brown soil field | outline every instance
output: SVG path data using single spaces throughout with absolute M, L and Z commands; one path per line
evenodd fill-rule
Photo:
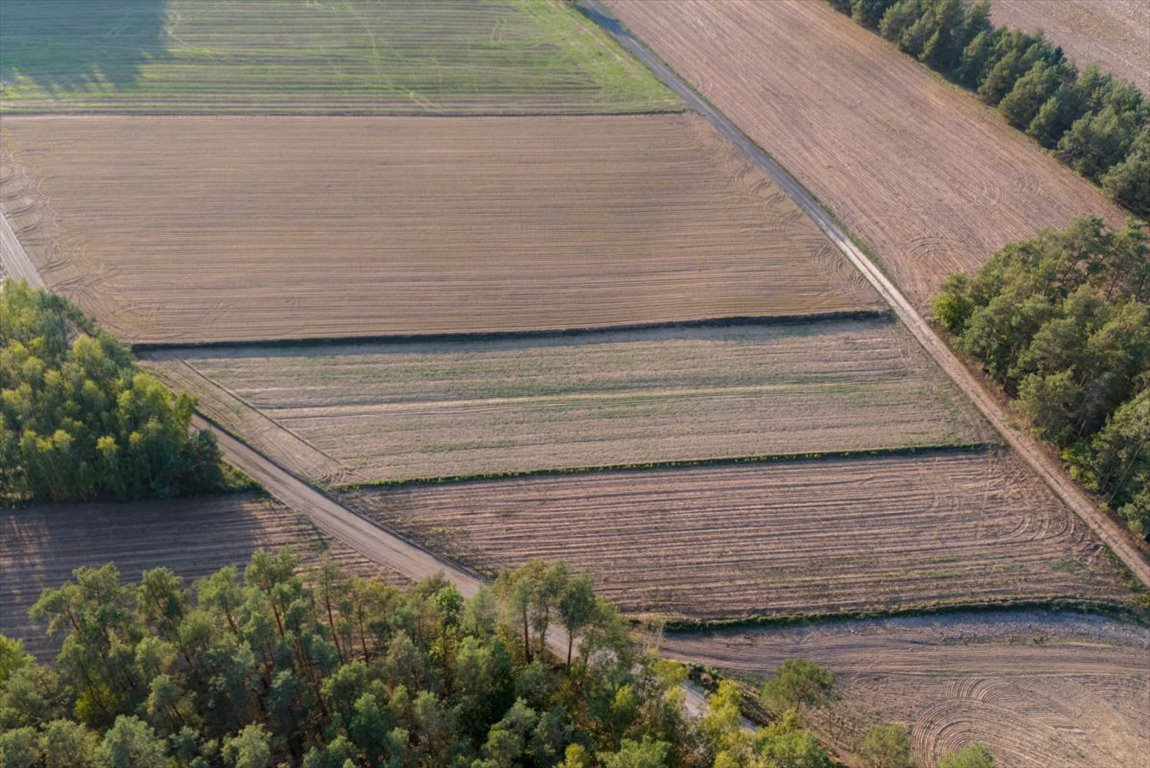
M 160 351 L 145 354 L 147 365 L 174 388 L 196 394 L 202 412 L 286 466 L 318 482 L 382 481 L 730 457 L 983 443 L 993 436 L 900 324 L 877 320 L 787 325 L 673 329 L 486 341 Z
M 824 2 L 788 0 L 729 0 L 721 2 L 610 0 L 609 9 L 823 202 L 845 226 L 871 248 L 908 296 L 924 309 L 943 280 L 955 271 L 973 271 L 1005 243 L 1029 237 L 1042 227 L 1062 227 L 1078 216 L 1097 213 L 1115 225 L 1124 219 L 1120 209 L 974 97 L 942 81 L 929 70 Z
M 121 504 L 44 505 L 0 512 L 0 633 L 23 640 L 30 651 L 43 658 L 59 646 L 26 614 L 43 590 L 65 583 L 75 568 L 99 566 L 114 560 L 125 580 L 137 580 L 144 570 L 165 566 L 187 580 L 203 577 L 228 564 L 243 568 L 255 550 L 292 547 L 301 558 L 305 567 L 313 567 L 329 555 L 353 572 L 401 584 L 401 575 L 370 562 L 344 544 L 323 537 L 309 521 L 287 508 L 249 493 L 216 497 Z
M 0 203 L 50 286 L 74 299 L 120 337 L 131 342 L 178 342 L 565 329 L 741 316 L 807 315 L 882 308 L 877 296 L 798 207 L 694 115 L 602 118 L 142 118 L 108 117 L 4 118 L 3 141 L 10 160 L 0 170 Z
M 758 681 L 787 658 L 806 658 L 827 666 L 836 676 L 837 701 L 828 709 L 810 714 L 817 731 L 845 753 L 857 747 L 869 725 L 881 722 L 902 722 L 909 728 L 919 765 L 934 766 L 941 755 L 976 741 L 986 743 L 1000 763 L 1018 768 L 1108 768 L 1144 765 L 1150 748 L 1150 633 L 1146 628 L 1092 616 L 1029 612 L 960 614 L 857 621 L 779 629 L 667 634 L 660 650 L 673 658 L 714 666 Z
M 889 610 L 1063 598 L 1126 601 L 1130 595 L 1085 525 L 1069 512 L 1008 453 L 990 452 L 776 462 L 742 465 L 524 478 L 511 480 L 348 491 L 341 496 L 350 507 L 481 570 L 492 571 L 534 558 L 565 561 L 593 575 L 598 591 L 632 613 L 705 620 Z
M 991 0 L 991 18 L 997 24 L 1030 31 L 1041 29 L 1049 40 L 1061 46 L 1070 57 L 1076 59 L 1081 68 L 1094 63 L 1101 70 L 1134 83 L 1146 94 L 1150 94 L 1150 4 L 1142 0 Z

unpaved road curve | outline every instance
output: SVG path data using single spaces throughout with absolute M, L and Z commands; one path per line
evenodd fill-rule
M 44 282 L 34 264 L 29 257 L 13 231 L 2 210 L 0 210 L 0 260 L 7 275 L 15 279 L 25 279 L 30 286 L 41 288 L 46 287 Z
M 357 515 L 295 477 L 261 454 L 197 415 L 193 417 L 193 427 L 210 431 L 216 435 L 221 453 L 226 460 L 246 473 L 262 486 L 278 501 L 296 511 L 307 515 L 322 532 L 344 542 L 361 554 L 375 561 L 389 566 L 416 582 L 442 572 L 466 598 L 474 595 L 483 583 L 479 577 L 410 543 Z
M 361 554 L 416 581 L 441 573 L 466 597 L 473 596 L 484 583 L 478 576 L 449 561 L 440 558 L 361 517 L 308 485 L 242 442 L 197 415 L 193 417 L 193 426 L 198 429 L 206 429 L 215 434 L 223 457 L 258 482 L 278 501 L 299 513 L 306 514 L 323 533 L 342 541 Z M 706 698 L 702 689 L 689 682 L 683 685 L 685 709 L 694 716 L 701 716 L 706 710 Z M 567 635 L 561 626 L 551 626 L 548 631 L 548 645 L 557 656 L 562 657 L 567 653 Z M 744 727 L 750 727 L 749 721 L 743 720 Z
M 706 102 L 658 57 L 629 33 L 594 0 L 582 0 L 589 16 L 649 68 L 693 109 L 710 121 L 720 133 L 772 178 L 827 235 L 888 303 L 918 341 L 1018 454 L 1124 563 L 1144 585 L 1150 586 L 1150 565 L 1122 529 L 1097 506 L 1031 438 L 1012 426 L 1005 410 L 982 386 L 899 290 L 848 237 L 841 228 L 794 178 L 727 118 Z

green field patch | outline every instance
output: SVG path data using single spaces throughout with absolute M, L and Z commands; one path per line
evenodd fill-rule
M 337 3 L 276 0 L 3 0 L 0 4 L 0 110 L 6 113 L 41 112 L 352 114 L 476 114 L 649 112 L 678 109 L 677 99 L 591 23 L 559 0 L 343 0 Z
M 817 335 L 801 325 L 749 325 L 736 328 L 673 328 L 480 341 L 275 346 L 157 351 L 146 355 L 154 369 L 174 386 L 192 390 L 206 414 L 289 466 L 293 450 L 281 438 L 288 433 L 348 468 L 355 482 L 385 482 L 416 478 L 491 476 L 541 471 L 758 456 L 877 451 L 977 444 L 991 440 L 990 434 L 900 325 L 884 320 L 819 323 Z

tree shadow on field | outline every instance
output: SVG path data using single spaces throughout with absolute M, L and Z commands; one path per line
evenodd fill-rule
M 167 57 L 165 30 L 169 0 L 0 0 L 0 79 L 6 87 L 28 83 L 54 96 L 97 91 L 132 89 L 138 81 L 141 65 Z

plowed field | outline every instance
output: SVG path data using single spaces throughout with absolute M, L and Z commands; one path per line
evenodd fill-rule
M 316 564 L 328 553 L 350 570 L 398 583 L 403 577 L 374 564 L 341 543 L 327 540 L 305 519 L 286 508 L 249 494 L 211 498 L 133 503 L 44 506 L 0 512 L 0 633 L 24 640 L 29 650 L 42 657 L 51 654 L 56 643 L 43 636 L 43 628 L 28 618 L 27 611 L 45 589 L 61 585 L 75 568 L 115 562 L 125 580 L 136 580 L 144 570 L 163 566 L 191 581 L 230 564 L 244 567 L 255 549 L 292 547 L 308 567 Z
M 646 43 L 796 177 L 869 247 L 909 297 L 925 308 L 944 278 L 957 271 L 977 269 L 1001 245 L 1031 236 L 1040 227 L 1062 227 L 1078 216 L 1096 214 L 1121 224 L 1123 214 L 1083 180 L 969 94 L 952 87 L 893 46 L 818 0 L 727 0 L 723 2 L 610 0 L 607 5 Z
M 1150 635 L 1145 628 L 1088 616 L 1025 612 L 1005 614 L 960 614 L 931 617 L 859 621 L 785 629 L 667 635 L 661 650 L 671 656 L 759 678 L 773 671 L 784 659 L 800 657 L 816 661 L 834 671 L 839 699 L 830 710 L 813 714 L 819 731 L 845 751 L 855 747 L 871 723 L 895 721 L 908 724 L 919 764 L 933 766 L 940 756 L 975 741 L 986 743 L 1001 764 L 1025 768 L 1107 768 L 1144 765 L 1150 746 Z
M 635 112 L 674 108 L 677 102 L 638 63 L 623 55 L 608 38 L 561 0 L 344 0 L 324 3 L 287 0 L 6 0 L 0 4 L 0 80 L 0 107 L 6 112 L 85 112 L 253 114 L 546 113 Z
M 157 352 L 147 356 L 150 366 L 175 388 L 196 394 L 202 411 L 269 455 L 318 481 L 393 480 L 727 457 L 980 443 L 991 436 L 901 326 L 883 320 L 801 325 L 676 329 L 476 342 Z M 306 466 L 313 451 L 325 455 L 352 474 L 338 479 L 323 461 Z
M 3 140 L 16 159 L 0 170 L 0 202 L 50 286 L 75 299 L 125 341 L 158 342 L 506 331 L 612 326 L 735 316 L 807 315 L 880 308 L 878 298 L 796 205 L 692 115 L 653 117 L 577 118 L 5 118 Z
M 706 619 L 846 612 L 1054 598 L 1129 599 L 1114 570 L 1084 526 L 1008 455 L 993 452 L 805 461 L 638 472 L 620 472 L 347 492 L 343 497 L 350 506 L 485 571 L 516 565 L 532 558 L 563 559 L 594 576 L 597 589 L 631 612 Z
M 1060 46 L 1083 67 L 1094 63 L 1103 71 L 1134 83 L 1146 94 L 1150 94 L 1150 5 L 1143 0 L 992 0 L 991 17 L 996 24 L 1032 31 L 1042 29 L 1049 40 Z

